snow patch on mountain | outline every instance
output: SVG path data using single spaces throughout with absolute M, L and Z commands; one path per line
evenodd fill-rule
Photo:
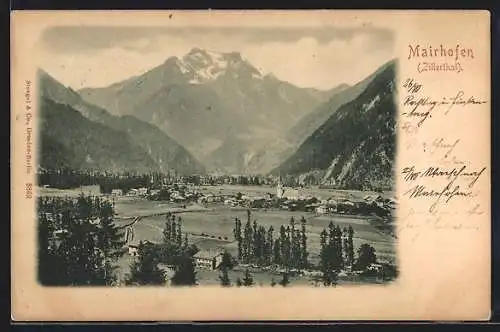
M 365 104 L 363 104 L 363 111 L 366 112 L 374 108 L 376 105 L 380 100 L 380 96 L 378 93 L 377 96 L 372 99 L 369 103 Z
M 265 79 L 264 78 L 264 76 L 262 74 L 252 73 L 251 77 L 252 75 L 252 79 L 253 78 L 261 80 Z
M 238 78 L 240 76 L 239 71 L 245 68 L 250 68 L 252 78 L 262 80 L 264 77 L 260 71 L 252 66 L 247 60 L 238 53 L 234 52 L 230 53 L 222 53 L 194 48 L 181 59 L 177 64 L 183 74 L 189 77 L 188 83 L 193 84 L 200 84 L 216 80 L 219 77 L 229 71 L 234 78 Z

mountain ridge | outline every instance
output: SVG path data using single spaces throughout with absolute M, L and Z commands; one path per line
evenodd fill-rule
M 239 159 L 226 158 L 225 165 L 216 165 L 220 150 L 216 150 L 235 137 L 242 143 L 234 146 L 234 156 L 244 156 L 258 150 L 262 141 L 270 141 L 279 136 L 290 128 L 306 114 L 330 97 L 330 90 L 325 91 L 309 88 L 299 88 L 290 83 L 279 80 L 272 75 L 264 75 L 243 56 L 237 52 L 221 53 L 194 48 L 182 57 L 169 57 L 161 64 L 142 74 L 103 88 L 85 88 L 78 91 L 84 100 L 109 110 L 112 114 L 133 115 L 141 120 L 155 125 L 182 145 L 210 169 L 219 168 L 243 172 L 246 164 Z
M 337 110 L 310 136 L 300 146 L 296 152 L 271 172 L 273 174 L 291 174 L 305 178 L 309 174 L 316 173 L 314 180 L 324 185 L 329 185 L 343 189 L 392 189 L 394 179 L 393 168 L 396 142 L 395 131 L 395 119 L 396 115 L 395 94 L 396 61 L 392 60 L 382 66 L 358 97 L 343 105 Z
M 93 122 L 103 125 L 112 130 L 121 132 L 125 135 L 149 156 L 153 159 L 156 165 L 153 169 L 165 172 L 174 170 L 181 173 L 205 173 L 205 168 L 178 143 L 153 125 L 130 116 L 123 116 L 119 117 L 109 114 L 105 109 L 91 104 L 83 100 L 80 95 L 71 89 L 64 86 L 49 74 L 42 69 L 39 69 L 38 74 L 41 96 L 60 104 L 64 104 L 81 113 L 84 117 Z
M 132 171 L 142 173 L 160 170 L 156 164 L 147 153 L 134 143 L 126 133 L 112 129 L 102 124 L 91 121 L 69 105 L 58 103 L 48 98 L 41 96 L 40 101 L 40 136 L 41 144 L 39 145 L 40 167 L 47 169 L 69 168 L 73 170 L 104 170 L 118 172 Z
M 371 74 L 359 82 L 352 86 L 345 84 L 332 89 L 332 94 L 329 100 L 319 105 L 313 110 L 300 119 L 297 123 L 282 136 L 269 144 L 255 154 L 249 163 L 249 172 L 259 170 L 265 173 L 270 172 L 291 157 L 305 141 L 316 130 L 327 121 L 329 117 L 345 104 L 357 98 L 366 88 L 375 77 L 391 64 L 391 60 L 379 67 Z

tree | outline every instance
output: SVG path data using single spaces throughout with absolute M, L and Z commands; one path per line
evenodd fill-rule
M 273 253 L 273 260 L 274 264 L 278 264 L 278 265 L 282 264 L 280 252 L 281 248 L 280 239 L 276 239 L 274 242 Z
M 172 233 L 171 228 L 172 226 L 170 218 L 170 214 L 168 213 L 166 216 L 165 228 L 163 232 L 164 238 L 164 242 L 170 242 Z
M 94 202 L 94 207 L 98 210 L 96 211 L 98 222 L 96 226 L 96 246 L 100 249 L 103 261 L 101 273 L 103 273 L 103 277 L 106 285 L 112 284 L 116 279 L 114 273 L 115 267 L 114 262 L 124 254 L 122 249 L 125 244 L 122 234 L 120 234 L 119 229 L 114 223 L 113 217 L 114 215 L 114 211 L 111 202 L 99 199 L 97 196 Z
M 333 243 L 330 242 L 333 241 L 332 233 L 333 231 L 333 226 L 329 226 L 330 232 L 330 237 L 325 228 L 320 234 L 320 247 L 321 245 L 320 254 L 320 269 L 322 273 L 322 281 L 325 286 L 329 286 L 336 283 L 337 279 L 337 274 L 335 270 L 334 258 L 333 251 Z
M 290 228 L 288 225 L 286 228 L 282 225 L 280 228 L 280 251 L 281 263 L 287 268 L 289 268 L 290 264 Z
M 221 286 L 226 287 L 227 287 L 231 286 L 231 282 L 229 278 L 228 271 L 228 269 L 227 268 L 223 268 L 221 272 L 222 272 L 220 276 L 219 277 L 220 282 Z
M 330 269 L 330 260 L 328 256 L 328 238 L 327 240 L 328 235 L 325 229 L 323 229 L 323 230 L 320 234 L 320 268 L 323 273 L 323 274 Z
M 112 285 L 116 278 L 114 272 L 116 260 L 124 253 L 122 249 L 124 242 L 122 236 L 113 222 L 114 211 L 112 203 L 97 197 L 81 195 L 77 198 L 39 198 L 38 203 L 38 270 L 40 283 L 48 285 L 96 285 L 101 286 Z
M 256 252 L 255 258 L 257 263 L 261 265 L 266 263 L 267 247 L 266 235 L 266 231 L 264 226 L 258 226 L 256 236 L 255 249 L 256 247 L 255 254 Z
M 281 282 L 280 280 L 280 285 L 284 287 L 285 287 L 290 283 L 289 278 L 289 274 L 285 272 L 284 274 L 283 272 L 283 276 Z
M 183 252 L 186 252 L 189 247 L 189 243 L 188 236 L 189 235 L 185 234 L 184 241 L 182 247 Z
M 350 225 L 349 224 L 348 233 L 348 242 L 349 254 L 349 258 L 352 265 L 354 262 L 354 247 L 353 243 L 354 233 L 353 227 Z
M 330 271 L 323 272 L 322 278 L 324 286 L 334 286 L 337 284 L 338 278 L 338 274 L 333 270 L 328 270 Z
M 304 217 L 302 215 L 301 222 L 301 268 L 305 269 L 308 265 L 308 257 L 307 244 L 306 225 L 306 221 Z
M 267 256 L 265 258 L 266 264 L 270 264 L 273 260 L 273 242 L 274 244 L 273 235 L 274 229 L 272 225 L 268 228 L 267 234 L 266 245 L 265 255 Z
M 354 263 L 354 245 L 353 243 L 354 231 L 351 225 L 350 224 L 347 230 L 346 250 L 346 264 L 351 267 Z
M 377 262 L 377 259 L 375 250 L 371 245 L 367 244 L 362 244 L 358 250 L 358 258 L 355 264 L 355 268 L 362 271 L 366 270 L 370 265 Z
M 139 259 L 133 262 L 130 268 L 131 272 L 126 281 L 126 284 L 131 285 L 161 285 L 165 284 L 165 275 L 163 271 L 157 267 L 159 261 L 158 256 L 153 245 L 149 243 L 140 243 L 139 245 Z
M 300 231 L 298 230 L 294 230 L 293 233 L 295 233 L 292 238 L 293 238 L 292 243 L 292 249 L 291 253 L 292 259 L 292 266 L 296 268 L 300 268 L 302 264 L 301 240 Z
M 242 242 L 241 225 L 241 221 L 237 218 L 235 218 L 235 227 L 233 231 L 235 240 L 237 241 L 238 249 L 238 259 L 241 260 L 242 258 Z
M 381 277 L 383 281 L 389 281 L 394 279 L 398 276 L 398 272 L 395 266 L 391 264 L 387 263 L 383 263 L 382 266 L 382 268 L 380 272 L 380 277 Z
M 178 219 L 177 228 L 177 235 L 176 239 L 175 239 L 178 246 L 179 247 L 183 246 L 182 245 L 182 219 L 179 215 Z
M 243 256 L 243 260 L 246 264 L 250 261 L 252 249 L 252 241 L 253 237 L 251 224 L 250 219 L 250 217 L 248 217 L 244 230 L 244 235 Z M 248 214 L 249 216 L 249 212 L 248 210 Z
M 251 249 L 252 247 L 251 254 L 253 259 L 251 260 L 257 260 L 259 257 L 259 249 L 261 245 L 260 242 L 260 238 L 259 236 L 257 223 L 254 219 L 252 226 L 252 232 L 253 236 L 251 239 Z
M 334 267 L 337 272 L 341 270 L 344 266 L 343 248 L 342 241 L 342 233 L 341 229 L 339 225 L 338 224 L 335 228 L 334 233 L 333 256 L 334 254 Z
M 170 231 L 170 242 L 175 243 L 175 241 L 177 237 L 177 226 L 175 221 L 175 217 L 176 216 L 172 215 Z
M 228 270 L 232 270 L 234 267 L 234 260 L 230 253 L 228 251 L 224 251 L 222 257 L 221 264 L 220 262 L 219 269 L 222 270 L 226 269 Z
M 39 220 L 38 233 L 38 280 L 43 285 L 64 285 L 69 283 L 65 270 L 64 262 L 58 254 L 54 236 L 55 226 L 44 212 L 39 213 L 38 222 Z M 39 211 L 44 209 L 39 202 Z
M 175 273 L 171 280 L 172 285 L 182 286 L 191 285 L 196 285 L 196 278 L 195 265 L 193 257 L 188 255 L 182 255 L 179 260 Z
M 244 286 L 248 287 L 253 285 L 254 283 L 253 277 L 249 271 L 250 270 L 246 269 L 245 272 L 242 282 L 243 282 L 243 286 Z

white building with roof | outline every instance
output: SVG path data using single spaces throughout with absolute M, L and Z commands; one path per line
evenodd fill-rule
M 192 257 L 194 257 L 195 265 L 198 268 L 202 268 L 214 270 L 218 268 L 222 261 L 223 253 L 219 251 L 211 251 L 201 250 Z

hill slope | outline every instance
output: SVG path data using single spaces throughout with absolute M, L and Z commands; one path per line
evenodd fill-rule
M 358 97 L 366 88 L 375 77 L 390 65 L 390 63 L 386 63 L 366 78 L 353 86 L 349 86 L 344 84 L 330 90 L 330 99 L 326 102 L 320 105 L 300 119 L 293 127 L 282 135 L 265 146 L 251 157 L 248 163 L 247 170 L 250 172 L 256 172 L 267 173 L 281 164 L 294 154 L 305 140 L 311 135 L 323 124 L 327 121 L 329 117 L 333 114 L 342 106 Z
M 40 132 L 40 159 L 39 163 L 42 168 L 51 169 L 62 167 L 68 167 L 74 170 L 106 170 L 118 172 L 131 171 L 140 172 L 157 171 L 158 167 L 148 154 L 132 141 L 126 133 L 112 129 L 104 125 L 92 121 L 84 117 L 81 113 L 67 105 L 57 103 L 43 96 L 40 100 L 40 120 L 39 124 Z
M 396 143 L 395 124 L 396 108 L 394 99 L 396 62 L 392 61 L 383 67 L 375 76 L 360 95 L 349 103 L 345 104 L 332 114 L 329 119 L 309 136 L 296 152 L 277 168 L 273 170 L 274 174 L 289 174 L 300 175 L 315 174 L 316 179 L 323 183 L 346 189 L 388 189 L 392 187 L 393 181 L 393 167 Z
M 123 133 L 131 141 L 142 149 L 155 163 L 158 169 L 165 172 L 172 169 L 181 174 L 204 173 L 204 166 L 192 156 L 186 149 L 155 126 L 140 120 L 131 116 L 114 116 L 110 114 L 104 109 L 84 101 L 78 93 L 64 86 L 45 72 L 40 69 L 39 74 L 40 87 L 42 96 L 62 104 L 69 105 L 90 120 L 104 125 L 116 131 Z
M 220 53 L 195 48 L 181 58 L 171 57 L 160 65 L 143 74 L 104 88 L 86 88 L 79 91 L 84 100 L 102 107 L 117 115 L 132 115 L 146 122 L 154 124 L 185 147 L 199 159 L 212 168 L 242 171 L 245 167 L 245 155 L 255 152 L 264 144 L 274 140 L 288 130 L 307 113 L 330 97 L 330 91 L 301 88 L 279 80 L 271 75 L 264 75 L 238 52 Z M 233 150 L 221 159 L 224 149 L 229 143 Z M 231 143 L 236 137 L 238 144 Z

